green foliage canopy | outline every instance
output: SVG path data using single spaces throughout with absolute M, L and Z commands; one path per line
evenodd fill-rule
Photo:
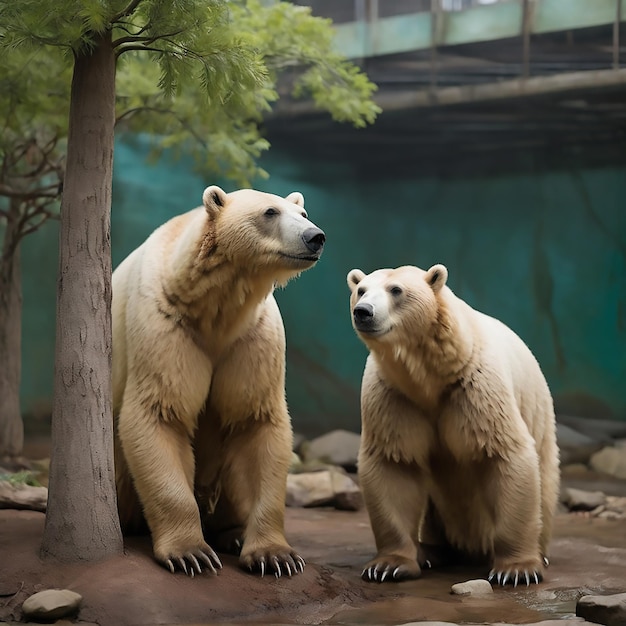
M 0 89 L 0 114 L 16 136 L 52 131 L 61 142 L 66 135 L 72 53 L 90 46 L 94 35 L 111 28 L 118 62 L 116 83 L 117 129 L 150 136 L 155 158 L 165 149 L 192 155 L 200 172 L 220 175 L 246 186 L 256 177 L 267 175 L 257 165 L 258 158 L 270 146 L 259 128 L 264 115 L 268 114 L 280 96 L 311 98 L 318 108 L 328 111 L 336 122 L 350 122 L 359 128 L 374 121 L 379 110 L 372 98 L 375 87 L 357 67 L 341 57 L 334 50 L 331 21 L 311 16 L 310 9 L 283 2 L 201 0 L 58 0 L 52 4 L 43 0 L 0 0 L 0 53 L 4 59 L 0 69 L 0 86 L 11 80 L 11 89 Z

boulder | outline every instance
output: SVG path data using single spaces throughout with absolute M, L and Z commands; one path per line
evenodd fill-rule
M 574 463 L 587 463 L 591 455 L 602 447 L 602 443 L 566 425 L 557 423 L 557 441 L 560 452 L 560 459 L 561 465 L 566 465 Z
M 586 620 L 598 624 L 602 624 L 606 626 L 623 626 L 626 622 L 626 593 L 604 596 L 584 596 L 578 600 L 576 608 L 576 615 L 582 617 Z
M 626 447 L 605 447 L 591 456 L 590 461 L 590 466 L 596 471 L 622 479 L 626 479 Z
M 361 509 L 364 504 L 363 497 L 360 488 L 350 476 L 338 471 L 332 471 L 331 476 L 332 486 L 334 494 L 334 507 L 340 510 L 347 510 L 356 511 Z
M 346 474 L 339 468 L 313 472 L 305 472 L 288 475 L 286 505 L 292 507 L 334 506 L 338 509 L 345 510 L 359 510 L 363 505 L 363 499 L 360 489 L 351 477 Z
M 75 592 L 65 589 L 61 590 L 55 589 L 50 589 L 35 593 L 25 600 L 22 606 L 22 611 L 25 618 L 38 621 L 44 620 L 51 621 L 77 614 L 82 600 L 82 596 Z
M 606 504 L 606 495 L 600 491 L 593 491 L 593 492 L 572 488 L 564 488 L 563 493 L 562 500 L 569 510 L 578 511 L 591 511 Z
M 314 460 L 321 460 L 328 463 L 350 469 L 356 467 L 360 442 L 360 435 L 346 430 L 334 430 L 308 442 L 306 445 L 301 446 L 301 454 L 305 463 Z
M 286 505 L 292 507 L 309 507 L 329 505 L 334 501 L 334 494 L 332 480 L 330 471 L 321 471 L 319 472 L 310 472 L 294 474 L 289 474 L 287 478 L 287 484 Z

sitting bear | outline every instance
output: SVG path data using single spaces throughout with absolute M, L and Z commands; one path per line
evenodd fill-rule
M 377 547 L 377 556 L 365 565 L 362 578 L 373 581 L 396 580 L 420 577 L 422 568 L 460 559 L 489 563 L 489 579 L 501 584 L 538 583 L 542 578 L 559 490 L 559 464 L 553 404 L 549 388 L 535 358 L 520 338 L 501 322 L 471 308 L 446 286 L 448 270 L 438 263 L 427 271 L 411 266 L 376 271 L 368 275 L 355 268 L 347 275 L 353 327 L 370 352 L 364 371 L 361 396 L 362 440 L 359 455 L 360 480 Z
M 174 572 L 177 568 L 190 575 L 222 566 L 208 539 L 219 550 L 240 552 L 240 564 L 251 571 L 293 574 L 303 570 L 304 561 L 288 544 L 283 533 L 286 480 L 292 452 L 292 431 L 285 398 L 285 340 L 283 322 L 272 290 L 317 263 L 323 249 L 326 235 L 306 217 L 303 195 L 295 191 L 285 198 L 253 190 L 243 190 L 227 193 L 215 185 L 204 190 L 203 206 L 167 221 L 125 259 L 113 273 L 113 406 L 116 423 L 115 454 L 118 505 L 122 527 L 128 533 L 148 524 L 156 560 Z

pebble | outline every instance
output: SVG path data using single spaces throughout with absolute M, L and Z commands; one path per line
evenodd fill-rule
M 22 611 L 26 619 L 53 621 L 68 616 L 73 615 L 77 613 L 83 596 L 75 592 L 68 590 L 49 589 L 35 593 L 25 600 L 22 606 Z
M 451 585 L 451 593 L 457 595 L 471 595 L 473 596 L 493 594 L 493 589 L 490 583 L 484 579 L 475 579 Z

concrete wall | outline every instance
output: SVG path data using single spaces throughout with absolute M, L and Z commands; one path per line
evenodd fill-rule
M 357 158 L 336 163 L 310 162 L 301 156 L 273 151 L 263 164 L 272 176 L 258 187 L 283 195 L 297 189 L 303 192 L 311 219 L 327 232 L 327 248 L 319 265 L 276 294 L 285 320 L 288 343 L 288 398 L 296 429 L 310 435 L 337 427 L 359 430 L 359 385 L 366 352 L 351 330 L 345 274 L 355 266 L 366 271 L 409 263 L 425 267 L 440 261 L 448 266 L 450 287 L 471 305 L 503 320 L 522 336 L 540 361 L 561 411 L 583 415 L 626 419 L 626 209 L 626 168 L 540 172 L 533 175 L 444 180 L 396 177 L 381 164 L 380 177 L 363 176 Z M 166 218 L 199 204 L 203 188 L 214 181 L 196 177 L 185 162 L 161 162 L 157 167 L 146 166 L 143 146 L 116 144 L 112 230 L 114 266 Z M 52 389 L 57 231 L 54 222 L 28 238 L 23 247 L 24 285 L 23 408 L 32 412 L 48 404 Z

